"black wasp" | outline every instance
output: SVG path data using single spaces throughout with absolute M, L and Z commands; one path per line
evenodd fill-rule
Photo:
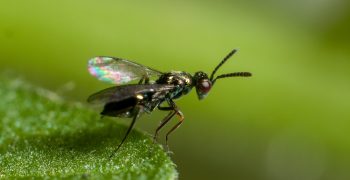
M 161 122 L 155 132 L 154 139 L 156 141 L 159 130 L 166 124 L 176 115 L 179 117 L 179 122 L 166 133 L 166 144 L 168 144 L 168 136 L 183 123 L 184 116 L 173 100 L 189 93 L 194 86 L 199 99 L 205 98 L 217 79 L 232 77 L 249 77 L 253 75 L 248 72 L 237 72 L 225 74 L 214 77 L 216 71 L 238 50 L 234 49 L 218 64 L 209 77 L 206 73 L 199 71 L 192 75 L 186 72 L 180 71 L 173 71 L 164 73 L 136 63 L 124 59 L 112 57 L 95 57 L 89 60 L 88 66 L 89 72 L 100 80 L 118 85 L 113 87 L 105 89 L 94 94 L 88 98 L 88 102 L 93 103 L 105 103 L 104 108 L 100 115 L 105 116 L 132 118 L 132 121 L 123 139 L 110 156 L 111 157 L 115 154 L 124 142 L 134 125 L 137 118 L 144 112 L 150 113 L 156 108 L 163 111 L 169 111 L 169 113 Z

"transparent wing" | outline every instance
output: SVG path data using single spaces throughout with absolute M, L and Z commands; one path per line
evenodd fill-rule
M 135 80 L 139 80 L 143 78 L 148 78 L 152 79 L 152 78 L 160 76 L 162 73 L 158 71 L 142 65 L 126 60 L 118 58 L 110 57 L 105 57 L 101 56 L 99 57 L 95 57 L 89 60 L 88 65 L 88 69 L 91 75 L 95 76 L 97 78 L 102 81 L 118 85 L 129 83 L 131 81 Z
M 148 95 L 152 96 L 147 98 L 156 99 L 160 99 L 162 98 L 168 93 L 176 87 L 174 85 L 156 84 L 131 84 L 129 85 L 117 86 L 108 88 L 100 91 L 90 96 L 87 101 L 90 103 L 103 103 L 116 102 L 120 101 L 133 97 L 137 96 L 138 94 L 143 95 Z

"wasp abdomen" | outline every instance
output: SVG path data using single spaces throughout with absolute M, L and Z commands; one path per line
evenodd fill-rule
M 108 116 L 116 117 L 120 115 L 121 114 L 128 112 L 137 104 L 138 100 L 136 97 L 132 97 L 121 101 L 111 102 L 105 104 L 103 111 L 102 110 L 101 115 Z

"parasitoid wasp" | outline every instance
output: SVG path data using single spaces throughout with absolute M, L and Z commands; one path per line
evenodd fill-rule
M 249 77 L 253 75 L 248 72 L 237 72 L 219 75 L 214 78 L 215 72 L 238 50 L 234 49 L 217 65 L 209 77 L 206 73 L 199 71 L 192 75 L 186 72 L 180 71 L 173 71 L 164 73 L 128 60 L 114 57 L 100 56 L 90 59 L 88 63 L 88 69 L 91 75 L 95 76 L 99 80 L 117 85 L 100 91 L 91 95 L 87 101 L 90 103 L 103 103 L 104 107 L 100 115 L 105 116 L 131 118 L 133 119 L 127 130 L 123 139 L 110 155 L 111 159 L 125 141 L 133 127 L 138 117 L 144 112 L 151 113 L 156 107 L 160 110 L 169 112 L 161 122 L 155 132 L 154 139 L 156 142 L 159 131 L 176 115 L 179 117 L 179 121 L 166 133 L 166 144 L 168 147 L 168 136 L 183 123 L 184 116 L 174 101 L 182 96 L 188 94 L 194 86 L 199 100 L 204 99 L 215 83 L 219 79 L 230 77 Z M 169 106 L 160 106 L 166 104 Z

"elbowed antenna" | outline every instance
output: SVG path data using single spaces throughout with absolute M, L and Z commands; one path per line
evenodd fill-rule
M 212 79 L 212 84 L 214 84 L 217 79 L 225 78 L 230 77 L 250 77 L 253 75 L 249 72 L 235 72 L 233 73 L 225 74 L 217 76 L 213 81 Z
M 233 49 L 216 67 L 212 73 L 210 77 L 210 81 L 212 82 L 212 85 L 214 85 L 215 81 L 218 79 L 230 77 L 249 77 L 253 75 L 249 72 L 236 72 L 232 73 L 224 74 L 217 76 L 214 80 L 214 76 L 216 72 L 228 59 L 238 51 L 237 49 Z
M 218 64 L 212 73 L 210 77 L 210 81 L 212 81 L 214 77 L 214 75 L 219 68 L 234 54 L 238 51 L 237 49 L 233 49 L 219 64 L 219 66 Z

